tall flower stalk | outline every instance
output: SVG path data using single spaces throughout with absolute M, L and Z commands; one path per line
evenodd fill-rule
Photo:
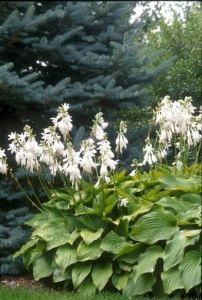
M 78 191 L 82 190 L 82 180 L 87 177 L 91 180 L 96 172 L 97 182 L 95 180 L 95 188 L 103 186 L 103 183 L 109 183 L 113 177 L 118 162 L 113 151 L 106 131 L 108 123 L 104 121 L 102 112 L 96 113 L 89 137 L 82 141 L 80 149 L 76 151 L 71 141 L 72 119 L 69 113 L 70 105 L 65 103 L 58 108 L 56 117 L 51 119 L 53 124 L 42 131 L 40 143 L 38 143 L 32 128 L 26 124 L 21 135 L 13 131 L 9 136 L 10 143 L 8 150 L 15 155 L 16 163 L 31 173 L 37 173 L 41 184 L 48 197 L 51 197 L 50 189 L 55 189 L 47 184 L 41 176 L 41 172 L 48 167 L 53 178 L 58 174 L 66 187 L 70 188 L 69 184 L 71 184 L 72 188 Z M 171 101 L 170 96 L 165 96 L 154 111 L 153 124 L 157 126 L 156 135 L 156 140 L 153 146 L 150 136 L 146 138 L 143 150 L 144 157 L 142 162 L 136 162 L 136 166 L 143 166 L 148 165 L 152 167 L 158 163 L 162 163 L 166 158 L 173 145 L 175 149 L 175 159 L 173 163 L 178 171 L 182 169 L 188 161 L 190 150 L 198 147 L 197 158 L 199 155 L 201 140 L 201 113 L 196 115 L 196 108 L 192 105 L 192 101 L 191 97 L 187 97 L 183 100 Z M 114 151 L 121 155 L 127 147 L 128 141 L 126 137 L 127 129 L 126 122 L 121 121 L 119 127 L 118 135 L 115 141 L 116 147 Z M 5 174 L 9 172 L 5 150 L 0 148 L 0 173 Z M 122 199 L 119 206 L 123 207 L 127 205 L 127 199 Z M 136 169 L 131 172 L 131 176 L 137 173 Z M 40 204 L 37 194 L 33 191 L 37 199 Z M 28 180 L 29 186 L 32 182 Z M 113 179 L 111 183 L 115 184 Z

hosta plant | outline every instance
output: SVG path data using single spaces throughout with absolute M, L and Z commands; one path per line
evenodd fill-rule
M 47 195 L 47 202 L 42 204 L 35 193 L 40 213 L 27 223 L 33 229 L 31 238 L 14 256 L 22 255 L 26 266 L 32 267 L 35 280 L 51 276 L 53 282 L 63 282 L 66 287 L 73 288 L 83 293 L 90 293 L 108 288 L 113 288 L 122 292 L 128 297 L 145 294 L 151 292 L 155 295 L 164 293 L 169 295 L 196 291 L 198 294 L 201 280 L 200 276 L 201 192 L 201 167 L 198 161 L 200 150 L 200 118 L 195 113 L 190 98 L 173 102 L 166 96 L 154 112 L 153 122 L 157 127 L 157 137 L 153 146 L 149 135 L 147 139 L 142 163 L 132 162 L 137 167 L 129 175 L 124 171 L 117 171 L 117 163 L 105 130 L 107 124 L 103 119 L 102 112 L 96 115 L 89 138 L 83 141 L 79 150 L 75 150 L 71 142 L 70 135 L 72 127 L 71 118 L 68 111 L 69 107 L 66 103 L 58 109 L 58 115 L 52 119 L 53 125 L 43 130 L 41 143 L 37 142 L 31 128 L 27 125 L 22 134 L 12 133 L 8 138 L 12 141 L 8 149 L 15 154 L 16 162 L 31 172 L 37 172 L 40 181 Z M 128 142 L 125 136 L 127 129 L 125 122 L 121 122 L 116 142 L 116 153 L 121 154 Z M 54 180 L 46 182 L 40 175 L 44 167 L 48 167 L 53 178 L 58 174 L 63 184 L 59 187 L 54 185 Z M 7 173 L 6 153 L 1 149 L 0 158 L 0 172 Z M 162 164 L 170 150 L 175 152 L 173 166 Z M 196 150 L 195 163 L 188 167 L 190 150 Z M 150 171 L 142 171 L 140 167 L 150 165 Z M 13 172 L 9 171 L 14 180 Z M 16 183 L 22 188 L 19 181 Z

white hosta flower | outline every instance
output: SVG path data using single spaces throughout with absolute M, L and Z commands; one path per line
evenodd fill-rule
M 120 198 L 119 201 L 119 207 L 127 207 L 128 203 L 128 199 L 126 198 Z
M 100 163 L 101 161 L 100 174 L 101 178 L 102 178 L 107 182 L 109 182 L 109 179 L 108 174 L 110 170 L 114 170 L 116 167 L 117 163 L 118 162 L 113 159 L 114 158 L 114 154 L 111 150 L 111 147 L 109 141 L 108 141 L 106 136 L 104 137 L 106 138 L 97 143 L 100 154 Z
M 7 173 L 7 169 L 8 167 L 6 161 L 6 157 L 5 150 L 0 148 L 0 172 L 1 174 L 5 174 Z
M 80 162 L 81 160 L 80 156 L 80 152 L 76 152 L 73 148 L 71 143 L 70 142 L 67 146 L 67 147 L 64 160 L 64 164 L 62 168 L 63 173 L 64 173 L 67 177 L 68 175 L 73 187 L 74 186 L 77 190 L 78 188 L 78 183 L 81 178 L 81 173 L 79 167 Z
M 137 170 L 135 169 L 131 171 L 129 175 L 131 176 L 135 176 L 137 174 Z
M 97 140 L 101 140 L 105 137 L 105 133 L 104 130 L 108 125 L 108 123 L 104 122 L 103 115 L 103 114 L 104 113 L 100 112 L 98 113 L 97 113 L 95 117 L 94 122 L 92 129 L 92 134 Z
M 64 104 L 57 109 L 58 113 L 56 117 L 54 118 L 52 118 L 53 123 L 56 128 L 60 128 L 59 129 L 62 134 L 64 139 L 67 139 L 71 130 L 72 130 L 73 125 L 72 124 L 72 120 L 71 115 L 70 117 L 68 110 L 69 112 L 69 104 L 64 103 Z
M 93 159 L 94 159 L 96 152 L 96 151 L 93 139 L 90 138 L 85 140 L 82 143 L 80 153 L 84 154 L 83 155 L 82 159 L 81 157 L 80 165 L 82 168 L 84 172 L 91 173 L 93 168 L 94 169 L 95 169 L 97 165 L 96 164 Z
M 149 165 L 152 165 L 157 162 L 157 158 L 155 154 L 155 152 L 150 142 L 149 138 L 146 139 L 147 144 L 146 145 L 143 149 L 144 154 L 143 165 L 146 165 L 147 162 Z
M 34 171 L 39 169 L 39 159 L 38 161 L 41 152 L 41 148 L 38 144 L 34 137 L 32 128 L 30 126 L 26 125 L 25 126 L 23 130 L 25 131 L 21 134 L 11 133 L 9 136 L 9 140 L 13 140 L 9 146 L 9 151 L 10 149 L 11 153 L 15 153 L 15 157 L 17 164 L 18 164 L 24 167 L 31 172 L 35 172 Z
M 172 165 L 176 165 L 176 167 L 180 172 L 182 170 L 183 164 L 180 160 L 177 160 L 177 161 L 172 164 Z
M 116 151 L 121 153 L 122 154 L 123 149 L 126 149 L 127 147 L 128 141 L 124 134 L 128 131 L 127 130 L 126 122 L 122 121 L 121 120 L 119 127 L 119 132 L 115 142 L 116 144 Z
M 161 162 L 163 158 L 164 159 L 167 155 L 167 152 L 165 148 L 159 148 L 156 154 L 157 157 Z

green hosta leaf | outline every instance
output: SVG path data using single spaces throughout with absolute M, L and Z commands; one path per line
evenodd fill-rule
M 135 273 L 134 280 L 134 281 L 137 280 L 140 275 L 146 273 L 152 273 L 154 272 L 156 263 L 159 258 L 163 258 L 164 254 L 164 250 L 159 246 L 158 245 L 155 245 L 151 246 L 143 253 L 139 255 L 138 262 L 136 266 L 135 264 L 134 271 L 134 275 Z
M 67 223 L 64 222 L 64 219 L 60 218 L 62 219 L 59 219 L 47 222 L 42 225 L 34 231 L 33 236 L 34 237 L 40 237 L 45 241 L 47 242 L 47 250 L 49 250 L 67 243 L 68 238 L 70 237 L 70 233 L 68 232 L 69 228 Z
M 47 222 L 47 215 L 44 213 L 41 213 L 34 215 L 34 217 L 30 220 L 26 222 L 25 223 L 25 224 L 35 228 L 39 227 L 45 223 L 43 222 Z
M 92 279 L 94 284 L 98 289 L 100 291 L 104 288 L 107 283 L 113 272 L 112 268 L 112 264 L 110 263 L 99 263 L 101 264 L 97 264 L 93 267 L 92 274 Z
M 185 288 L 186 292 L 187 292 L 192 288 L 200 284 L 201 282 L 201 256 L 199 251 L 190 251 L 188 252 L 187 252 L 184 258 L 180 264 L 179 267 L 180 274 L 182 283 Z
M 29 241 L 20 248 L 20 250 L 19 250 L 13 255 L 13 259 L 17 258 L 18 256 L 22 255 L 28 250 L 37 244 L 38 240 L 39 239 L 34 239 L 36 240 L 31 240 Z
M 119 290 L 123 290 L 127 285 L 129 276 L 131 274 L 124 273 L 126 274 L 114 274 L 112 278 L 112 282 L 115 288 Z
M 117 234 L 126 238 L 128 237 L 128 229 L 129 223 L 128 218 L 122 217 L 121 216 L 118 226 L 116 228 L 116 230 L 115 230 Z
M 104 211 L 106 215 L 112 212 L 113 208 L 115 207 L 118 202 L 118 198 L 116 194 L 113 194 L 111 195 L 105 199 L 105 206 Z
M 135 201 L 129 203 L 128 208 L 128 210 L 129 216 L 125 216 L 129 218 L 129 220 L 134 220 L 137 216 L 146 212 L 150 210 L 153 205 L 154 204 L 150 202 L 142 199 L 141 200 L 137 198 Z
M 170 175 L 159 179 L 159 181 L 166 190 L 175 191 L 180 190 L 178 191 L 191 192 L 196 193 L 200 191 L 200 189 L 201 181 L 200 176 L 194 176 L 187 179 L 183 178 L 181 178 L 171 175 Z
M 160 240 L 167 240 L 171 238 L 178 230 L 178 226 L 176 225 L 177 221 L 176 217 L 171 213 L 169 212 L 158 211 L 154 211 L 147 214 L 141 217 L 136 223 L 130 234 L 130 237 L 136 241 L 138 241 L 149 244 L 152 244 Z
M 94 208 L 88 207 L 82 204 L 81 204 L 76 208 L 75 212 L 75 216 L 90 214 L 91 215 L 95 215 L 99 213 L 99 210 Z
M 36 247 L 32 249 L 31 247 L 28 251 L 25 252 L 23 256 L 23 260 L 26 266 L 28 266 L 32 264 L 36 259 L 46 252 L 46 243 L 43 241 L 38 241 Z
M 201 195 L 193 193 L 187 193 L 183 195 L 178 199 L 184 202 L 185 201 L 192 204 L 193 205 L 195 205 L 199 207 L 201 204 Z
M 123 293 L 125 296 L 130 297 L 131 297 L 135 295 L 141 295 L 146 293 L 152 291 L 153 286 L 156 281 L 156 277 L 152 274 L 147 273 L 145 274 L 140 275 L 136 282 L 135 283 L 132 277 L 128 282 L 127 286 L 124 288 Z
M 83 296 L 92 296 L 90 295 L 95 294 L 96 290 L 96 286 L 93 283 L 91 278 L 86 278 L 81 284 L 78 289 L 78 292 Z
M 93 230 L 91 231 L 95 231 L 97 229 L 103 228 L 105 227 L 105 223 L 104 222 L 100 217 L 92 215 L 88 216 L 89 215 L 81 215 L 77 217 L 79 218 L 78 219 L 86 228 L 91 229 Z
M 119 261 L 118 266 L 119 264 L 120 269 L 126 272 L 130 272 L 133 268 L 133 265 L 131 265 L 123 261 Z
M 114 260 L 119 259 L 117 260 L 122 260 L 126 262 L 128 262 L 127 260 L 129 259 L 130 262 L 130 254 L 132 254 L 132 259 L 133 257 L 132 263 L 136 262 L 139 255 L 145 248 L 145 246 L 141 243 L 136 243 L 136 244 L 125 246 L 117 253 L 113 259 Z
M 103 232 L 103 228 L 101 228 L 95 232 L 90 230 L 86 229 L 81 230 L 81 233 L 80 234 L 84 241 L 87 245 L 91 244 L 92 242 L 96 240 L 101 236 Z
M 68 279 L 71 279 L 72 278 L 71 274 L 71 270 L 67 269 L 69 270 L 65 270 L 65 271 L 58 268 L 56 268 L 55 270 L 54 268 L 53 277 L 53 282 L 59 282 L 64 281 Z
M 101 243 L 100 247 L 102 250 L 116 254 L 126 246 L 131 244 L 125 242 L 125 239 L 116 234 L 114 231 L 110 231 L 103 239 Z
M 34 279 L 38 281 L 39 279 L 50 276 L 53 272 L 52 263 L 52 258 L 47 255 L 42 255 L 41 257 L 37 258 L 35 262 L 33 264 L 33 273 Z
M 57 265 L 60 269 L 64 270 L 70 265 L 75 264 L 73 263 L 77 262 L 76 258 L 77 252 L 76 254 L 76 249 L 74 248 L 70 245 L 66 245 L 59 247 L 56 252 L 56 256 L 55 259 Z
M 86 245 L 84 241 L 81 241 L 77 249 L 77 260 L 81 261 L 94 260 L 100 257 L 103 252 L 100 248 L 100 241 L 95 241 L 89 245 Z
M 179 273 L 178 267 L 173 267 L 166 271 L 162 273 L 161 272 L 161 277 L 163 281 L 164 291 L 166 294 L 170 294 L 174 291 L 178 289 L 182 289 L 184 288 L 181 282 L 180 275 L 180 271 Z
M 67 241 L 70 245 L 74 245 L 73 244 L 75 241 L 80 235 L 80 234 L 79 230 L 74 230 L 70 235 Z
M 169 197 L 164 197 L 159 200 L 156 204 L 160 204 L 162 207 L 166 207 L 169 208 L 174 209 L 176 213 L 184 211 L 186 211 L 192 207 L 193 206 L 188 203 L 185 203 L 179 199 L 175 197 L 173 197 L 167 196 Z
M 175 234 L 172 240 L 167 241 L 166 247 L 165 250 L 164 269 L 165 271 L 174 266 L 178 264 L 182 261 L 184 255 L 184 251 L 186 247 L 190 245 L 194 245 L 199 239 L 201 230 L 188 230 L 186 231 L 180 231 Z
M 88 275 L 90 273 L 92 265 L 91 263 L 78 263 L 73 267 L 72 272 L 72 279 L 74 287 L 75 288 L 77 288 L 83 281 Z

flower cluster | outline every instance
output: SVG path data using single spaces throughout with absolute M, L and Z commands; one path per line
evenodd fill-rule
M 148 136 L 146 140 L 146 145 L 143 150 L 144 154 L 143 165 L 147 164 L 152 165 L 158 161 L 162 161 L 166 156 L 169 148 L 173 145 L 178 151 L 178 152 L 175 158 L 176 160 L 174 163 L 178 169 L 181 169 L 183 164 L 181 160 L 182 153 L 188 150 L 192 146 L 196 146 L 201 140 L 201 115 L 195 115 L 196 108 L 192 105 L 192 98 L 186 96 L 184 100 L 172 101 L 169 96 L 165 96 L 154 112 L 154 124 L 160 127 L 157 131 L 157 138 L 156 143 L 157 147 L 155 149 L 152 145 Z
M 82 173 L 91 174 L 95 169 L 98 175 L 98 184 L 102 178 L 105 182 L 109 182 L 109 172 L 115 170 L 117 163 L 109 142 L 105 130 L 108 125 L 109 124 L 104 121 L 102 112 L 97 113 L 94 120 L 90 137 L 82 141 L 80 149 L 76 151 L 70 139 L 70 133 L 73 127 L 71 117 L 68 112 L 69 108 L 69 104 L 64 104 L 58 108 L 58 113 L 56 117 L 52 119 L 53 125 L 45 128 L 41 134 L 41 141 L 37 143 L 31 127 L 27 125 L 24 128 L 22 134 L 12 133 L 9 136 L 10 143 L 9 148 L 10 152 L 15 154 L 15 159 L 18 164 L 31 172 L 41 171 L 44 166 L 49 168 L 52 176 L 56 176 L 57 172 L 69 178 L 70 182 L 78 190 L 78 183 L 82 177 Z M 128 130 L 125 124 L 121 122 L 119 135 L 117 138 L 116 144 L 121 153 L 124 147 L 126 149 L 127 141 L 123 134 Z M 1 150 L 0 163 L 0 172 L 5 173 L 7 168 L 4 150 Z
M 200 140 L 201 138 L 200 132 L 201 128 L 201 116 L 194 116 L 196 108 L 192 104 L 192 97 L 185 97 L 185 99 L 172 102 L 169 96 L 166 96 L 158 106 L 155 112 L 155 124 L 160 125 L 160 130 L 157 132 L 158 134 L 159 143 L 169 145 L 171 142 L 174 136 L 182 138 L 183 140 L 189 147 L 193 145 L 195 146 Z
M 32 128 L 28 125 L 26 125 L 23 130 L 23 134 L 18 134 L 15 132 L 10 134 L 8 139 L 12 141 L 9 146 L 9 150 L 16 155 L 15 156 L 15 157 L 17 164 L 24 167 L 31 172 L 34 172 L 35 170 L 39 170 L 39 158 L 41 150 L 34 136 Z

